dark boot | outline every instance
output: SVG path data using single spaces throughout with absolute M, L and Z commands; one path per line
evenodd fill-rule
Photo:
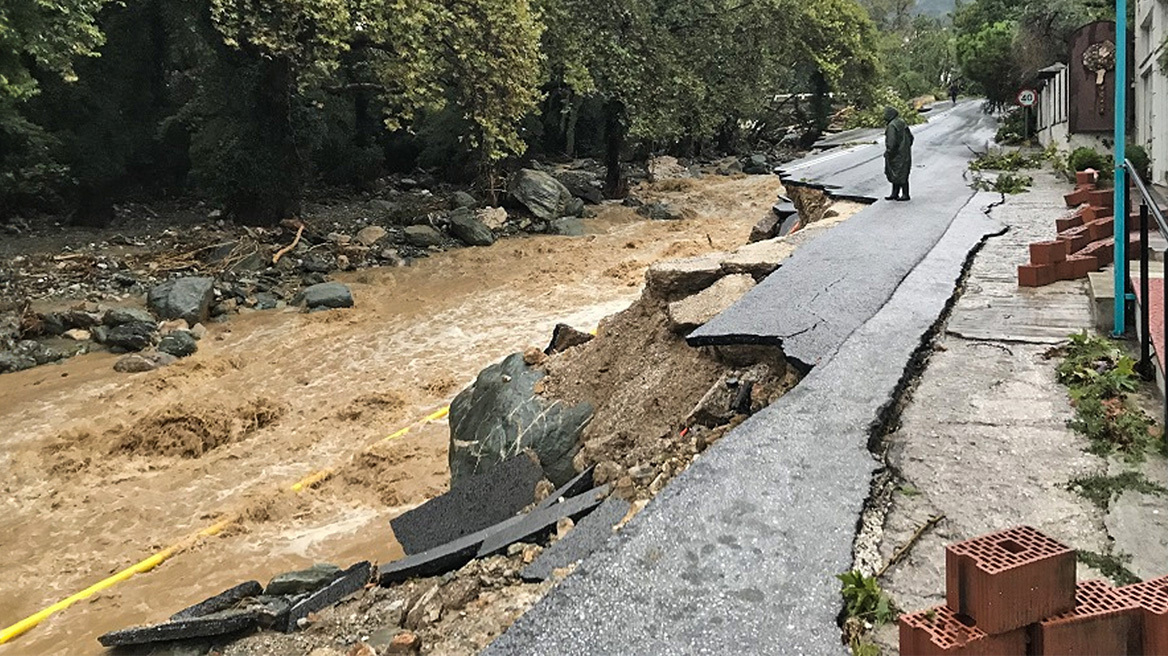
M 899 200 L 901 186 L 893 183 L 891 195 L 885 198 L 885 200 L 892 201 Z
M 901 191 L 902 189 L 902 194 L 898 200 L 905 201 L 910 201 L 911 199 L 909 191 L 909 183 L 906 182 L 905 184 L 900 186 Z

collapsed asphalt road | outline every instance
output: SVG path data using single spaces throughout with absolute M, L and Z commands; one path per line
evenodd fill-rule
M 849 335 L 881 308 L 904 278 L 936 244 L 973 193 L 963 181 L 971 148 L 985 148 L 985 142 L 993 137 L 993 120 L 981 112 L 979 103 L 967 103 L 916 129 L 912 203 L 879 202 L 797 251 L 785 265 L 729 310 L 688 336 L 691 346 L 754 343 L 781 345 L 787 357 L 810 367 L 829 359 Z M 889 192 L 883 173 L 883 145 L 879 143 L 793 164 L 784 171 L 784 179 L 807 180 L 806 184 L 873 201 Z M 838 168 L 838 179 L 830 173 Z
M 836 574 L 851 569 L 857 525 L 878 463 L 868 451 L 869 439 L 911 374 L 910 363 L 949 304 L 971 251 L 999 227 L 984 214 L 996 196 L 971 192 L 963 178 L 970 145 L 986 143 L 991 125 L 974 104 L 965 104 L 917 132 L 914 203 L 878 203 L 805 246 L 785 266 L 700 333 L 730 343 L 736 335 L 751 343 L 781 343 L 788 354 L 815 368 L 798 387 L 730 433 L 654 499 L 629 525 L 487 649 L 485 654 L 803 654 L 844 653 L 837 621 L 842 606 Z M 881 145 L 800 164 L 804 176 L 826 184 L 830 167 L 841 167 L 840 184 L 851 191 L 884 188 Z

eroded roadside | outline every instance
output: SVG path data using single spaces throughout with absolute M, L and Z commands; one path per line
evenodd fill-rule
M 242 511 L 245 520 L 225 535 L 143 577 L 52 618 L 2 652 L 38 653 L 66 643 L 80 653 L 97 652 L 96 634 L 164 616 L 169 607 L 196 601 L 246 578 L 263 578 L 317 561 L 391 560 L 401 554 L 384 524 L 391 517 L 441 492 L 446 486 L 446 425 L 438 422 L 356 460 L 313 494 L 290 496 L 276 491 L 317 467 L 332 465 L 444 402 L 485 364 L 528 344 L 543 344 L 558 321 L 588 327 L 636 299 L 644 270 L 655 261 L 739 246 L 781 188 L 773 177 L 688 181 L 658 195 L 686 205 L 696 215 L 682 221 L 646 223 L 624 208 L 609 208 L 581 238 L 534 237 L 504 241 L 492 247 L 438 255 L 407 269 L 370 270 L 342 276 L 358 297 L 355 310 L 321 314 L 256 314 L 214 328 L 198 354 L 165 370 L 125 378 L 109 371 L 110 355 L 94 354 L 4 377 L 7 392 L 0 406 L 7 430 L 6 535 L 4 618 L 24 616 L 148 554 L 150 550 L 232 511 Z M 206 436 L 192 449 L 171 439 L 177 434 Z M 176 422 L 196 430 L 171 431 Z

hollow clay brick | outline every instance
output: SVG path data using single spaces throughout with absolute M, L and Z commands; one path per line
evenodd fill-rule
M 1027 653 L 1027 636 L 1025 628 L 991 636 L 975 626 L 969 618 L 959 616 L 946 606 L 931 609 L 901 616 L 899 620 L 900 644 L 899 649 L 901 656 L 935 656 L 957 654 L 965 656 L 1021 656 Z
M 1093 170 L 1082 171 L 1076 172 L 1076 182 L 1077 186 L 1082 187 L 1086 186 L 1095 187 L 1097 173 Z
M 958 613 L 972 617 L 980 629 L 991 635 L 1007 632 L 1073 609 L 1075 604 L 1076 559 L 1074 550 L 1028 526 L 1020 526 L 946 547 L 946 589 L 948 606 Z
M 1088 201 L 1092 206 L 1106 208 L 1114 208 L 1114 190 L 1110 189 L 1104 189 L 1102 190 L 1096 190 L 1087 192 Z
M 1085 190 L 1078 190 L 1064 196 L 1068 208 L 1069 207 L 1076 207 L 1088 202 L 1089 198 L 1088 194 L 1092 192 Z
M 1068 242 L 1056 240 L 1052 241 L 1032 243 L 1029 248 L 1031 259 L 1031 264 L 1041 265 L 1048 264 L 1052 264 L 1065 261 L 1068 254 L 1067 250 Z
M 1119 588 L 1117 592 L 1138 605 L 1141 609 L 1142 629 L 1142 653 L 1149 655 L 1168 654 L 1168 576 L 1160 578 Z
M 1032 288 L 1045 286 L 1051 284 L 1057 280 L 1057 274 L 1056 265 L 1037 265 L 1027 264 L 1018 267 L 1018 278 L 1020 287 L 1028 287 Z
M 1104 580 L 1092 580 L 1079 583 L 1076 592 L 1076 605 L 1075 610 L 1046 619 L 1032 628 L 1031 653 L 1040 656 L 1069 656 L 1082 655 L 1135 656 L 1141 654 L 1141 613 L 1140 606 L 1120 593 Z

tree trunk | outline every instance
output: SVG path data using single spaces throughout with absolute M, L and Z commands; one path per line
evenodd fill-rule
M 627 196 L 628 191 L 621 167 L 621 157 L 627 136 L 627 127 L 625 123 L 625 109 L 621 101 L 611 100 L 605 104 L 606 128 L 606 195 L 610 198 L 622 198 Z
M 827 128 L 830 122 L 831 110 L 830 87 L 826 78 L 821 71 L 817 70 L 812 77 L 813 91 L 812 108 L 815 136 L 820 136 Z
M 268 183 L 260 193 L 234 199 L 231 210 L 244 222 L 257 225 L 274 225 L 299 213 L 303 179 L 303 175 L 292 116 L 295 75 L 291 61 L 287 57 L 259 58 L 260 76 L 255 115 L 264 119 L 260 122 L 263 140 L 269 150 L 267 154 L 274 169 L 267 178 Z

